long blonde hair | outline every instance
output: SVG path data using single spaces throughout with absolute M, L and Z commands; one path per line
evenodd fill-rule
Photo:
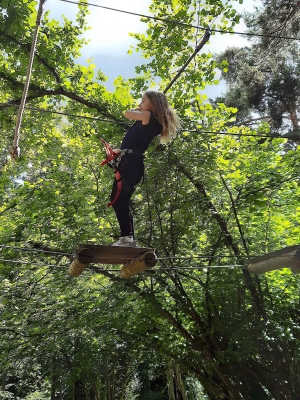
M 145 94 L 149 99 L 153 109 L 153 115 L 159 122 L 162 126 L 161 139 L 162 142 L 166 143 L 171 137 L 175 137 L 177 132 L 176 131 L 180 129 L 180 121 L 174 110 L 170 106 L 166 97 L 164 93 L 156 91 L 148 90 Z

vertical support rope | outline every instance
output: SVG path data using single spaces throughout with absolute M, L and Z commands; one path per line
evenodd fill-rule
M 31 48 L 29 61 L 25 83 L 21 100 L 19 108 L 17 117 L 17 121 L 15 129 L 14 138 L 13 144 L 10 149 L 10 154 L 11 158 L 18 158 L 20 154 L 19 142 L 20 134 L 20 129 L 24 110 L 31 76 L 33 61 L 37 43 L 38 33 L 42 17 L 44 5 L 47 0 L 40 0 L 37 16 L 36 23 L 33 40 Z
M 167 92 L 180 76 L 184 71 L 193 59 L 202 48 L 209 39 L 211 34 L 211 32 L 209 28 L 207 28 L 203 37 L 201 41 L 197 46 L 193 53 L 186 62 L 180 69 L 177 73 L 176 75 L 166 87 L 163 92 L 165 95 Z

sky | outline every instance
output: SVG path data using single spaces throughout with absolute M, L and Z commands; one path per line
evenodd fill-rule
M 84 47 L 81 52 L 82 55 L 78 62 L 84 65 L 89 59 L 109 78 L 106 84 L 107 90 L 113 90 L 113 82 L 116 77 L 120 75 L 125 78 L 134 77 L 135 73 L 134 67 L 142 63 L 139 53 L 133 52 L 133 55 L 126 54 L 129 48 L 136 45 L 136 40 L 129 36 L 129 32 L 140 33 L 144 33 L 147 27 L 145 23 L 140 22 L 140 18 L 137 16 L 126 14 L 97 7 L 89 6 L 88 25 L 92 28 L 85 33 L 84 37 L 90 40 L 89 44 Z M 136 13 L 140 14 L 149 15 L 148 8 L 151 0 L 103 0 L 89 0 L 89 3 Z M 243 46 L 248 44 L 247 40 L 240 35 L 223 35 L 218 34 L 211 36 L 210 43 L 206 45 L 206 50 L 215 53 L 223 51 L 229 46 Z M 45 4 L 45 10 L 50 10 L 50 17 L 62 21 L 62 14 L 69 19 L 75 19 L 77 11 L 77 5 L 58 0 L 47 0 Z M 245 0 L 241 6 L 237 1 L 233 3 L 235 8 L 239 11 L 253 11 L 255 6 L 260 6 L 260 0 Z M 213 98 L 225 91 L 225 84 L 221 82 L 218 86 L 214 85 L 207 87 L 204 92 L 210 97 Z M 242 32 L 246 30 L 244 23 L 235 26 L 235 31 Z

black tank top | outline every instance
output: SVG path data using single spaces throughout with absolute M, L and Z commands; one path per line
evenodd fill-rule
M 125 136 L 123 140 L 120 149 L 135 149 L 140 151 L 143 153 L 145 152 L 154 138 L 161 133 L 162 129 L 161 125 L 151 112 L 150 119 L 148 125 L 143 125 L 141 121 L 136 121 L 128 131 Z

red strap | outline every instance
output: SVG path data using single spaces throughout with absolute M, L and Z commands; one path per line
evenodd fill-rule
M 117 181 L 117 191 L 115 196 L 113 200 L 109 203 L 108 202 L 108 207 L 110 207 L 116 202 L 119 197 L 122 190 L 122 184 L 121 175 L 117 169 L 115 172 L 115 177 Z
M 105 159 L 99 164 L 102 166 L 106 164 L 118 156 L 118 154 L 114 152 L 110 145 L 105 141 L 101 138 L 100 139 L 103 144 L 104 144 L 106 152 L 106 159 Z
M 115 155 L 111 156 L 110 156 L 103 160 L 100 164 L 100 166 L 102 166 L 106 164 L 111 161 L 111 160 L 115 158 Z
M 114 152 L 110 145 L 105 141 L 101 138 L 101 142 L 104 144 L 106 152 L 107 158 L 103 160 L 100 164 L 102 166 L 106 164 L 112 160 L 113 159 L 119 156 L 119 154 Z M 116 202 L 119 197 L 122 190 L 122 184 L 121 175 L 118 170 L 115 170 L 115 178 L 117 182 L 117 191 L 115 196 L 113 200 L 109 203 L 108 202 L 108 207 L 110 207 Z

